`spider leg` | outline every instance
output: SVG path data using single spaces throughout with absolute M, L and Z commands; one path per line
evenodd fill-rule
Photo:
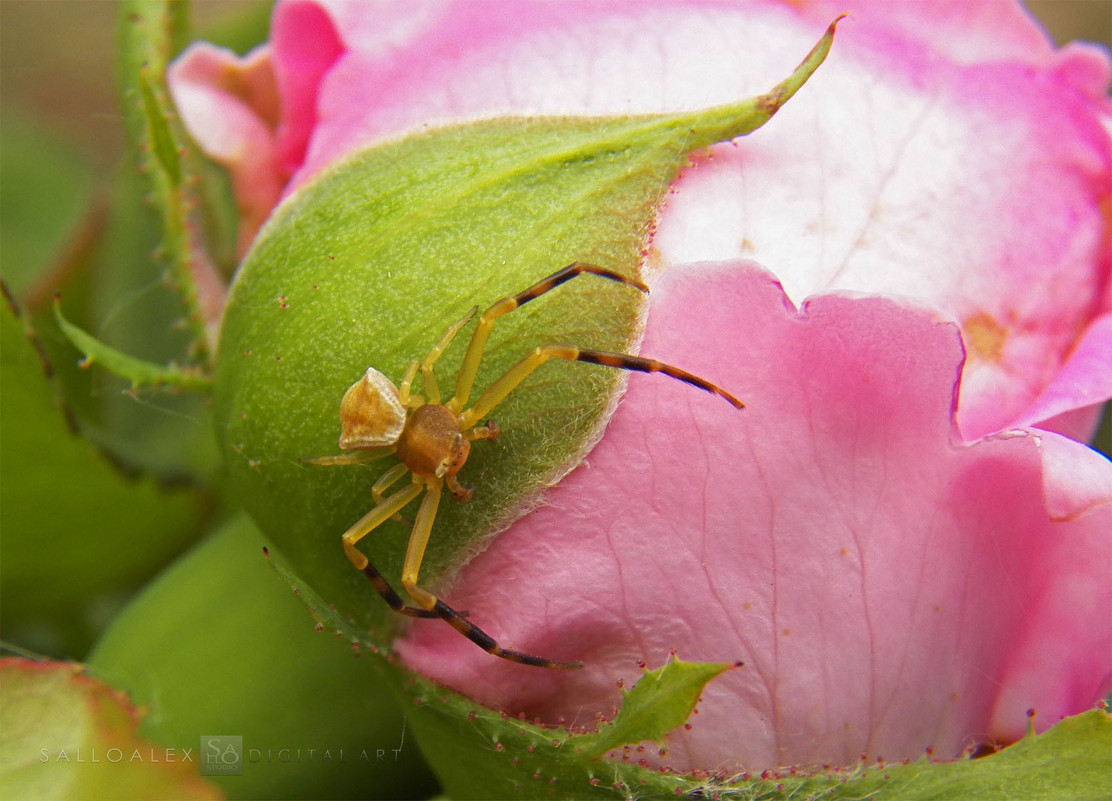
M 409 408 L 417 408 L 425 403 L 423 398 L 411 394 L 412 385 L 421 364 L 416 360 L 412 360 L 408 365 L 401 382 L 398 387 L 398 399 L 402 406 Z
M 463 434 L 469 440 L 483 439 L 496 440 L 500 434 L 500 427 L 492 420 L 487 420 L 483 426 L 476 426 L 464 431 Z
M 303 457 L 298 459 L 298 463 L 328 466 L 361 464 L 381 459 L 393 454 L 396 450 L 393 446 L 388 448 L 367 450 L 352 451 L 337 455 L 311 458 Z
M 394 493 L 386 498 L 347 530 L 342 536 L 345 553 L 355 568 L 362 571 L 368 562 L 367 557 L 355 548 L 358 541 L 391 517 L 419 495 L 423 488 L 423 484 L 415 481 L 405 488 Z
M 434 371 L 434 364 L 452 342 L 458 333 L 472 318 L 478 312 L 478 307 L 473 307 L 457 321 L 446 329 L 441 338 L 420 363 L 419 367 L 425 391 L 429 398 L 428 402 L 435 405 L 440 405 L 440 394 Z
M 367 577 L 375 588 L 391 607 L 400 613 L 415 617 L 434 617 L 428 610 L 408 607 L 363 554 L 355 548 L 357 542 L 396 513 L 419 495 L 424 488 L 421 483 L 415 482 L 409 486 L 387 497 L 344 533 L 342 537 L 345 552 L 351 563 Z
M 402 599 L 369 561 L 362 571 L 377 591 L 392 609 L 400 613 L 411 617 L 430 618 L 440 617 L 436 612 L 406 605 Z
M 520 664 L 557 669 L 575 669 L 583 667 L 581 662 L 560 662 L 500 647 L 495 640 L 433 594 L 417 585 L 418 574 L 440 499 L 442 481 L 433 479 L 427 482 L 427 493 L 420 507 L 404 560 L 402 574 L 402 583 L 410 597 L 420 606 L 449 623 L 455 629 L 488 653 Z
M 625 354 L 583 349 L 568 345 L 544 345 L 537 348 L 512 367 L 498 379 L 482 394 L 473 407 L 460 414 L 460 428 L 465 429 L 484 417 L 527 377 L 550 358 L 584 362 L 626 370 L 650 373 L 659 372 L 721 397 L 737 408 L 743 408 L 744 404 L 731 394 L 714 384 L 677 367 L 656 360 Z
M 455 395 L 446 405 L 454 411 L 459 411 L 466 406 L 494 321 L 504 315 L 579 275 L 587 273 L 628 285 L 646 293 L 649 288 L 638 280 L 623 275 L 615 271 L 581 262 L 574 262 L 533 285 L 514 296 L 505 297 L 495 302 L 481 315 L 466 352 L 458 375 Z
M 384 492 L 408 472 L 409 468 L 403 463 L 399 463 L 384 473 L 375 483 L 372 487 L 372 497 L 376 506 L 381 504 L 385 501 Z M 392 515 L 392 519 L 398 522 L 406 522 L 400 513 Z

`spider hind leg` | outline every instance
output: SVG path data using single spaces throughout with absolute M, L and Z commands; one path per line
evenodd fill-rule
M 552 669 L 582 669 L 582 661 L 557 661 L 528 654 L 499 646 L 495 640 L 437 597 L 432 613 L 447 622 L 455 629 L 488 653 L 516 663 Z
M 375 589 L 392 609 L 407 616 L 423 618 L 435 618 L 440 616 L 436 612 L 406 605 L 402 599 L 371 563 L 368 561 L 361 571 L 368 578 Z
M 550 344 L 539 346 L 518 362 L 487 388 L 471 408 L 460 413 L 460 426 L 466 429 L 488 414 L 532 373 L 551 358 L 567 361 L 579 361 L 623 370 L 650 373 L 660 373 L 720 397 L 739 410 L 745 405 L 733 395 L 709 381 L 677 367 L 652 359 L 626 354 L 584 349 L 569 345 Z
M 419 571 L 441 494 L 441 480 L 429 480 L 426 486 L 427 492 L 419 510 L 404 560 L 401 580 L 406 591 L 417 604 L 443 620 L 485 651 L 495 656 L 520 664 L 553 669 L 577 669 L 582 667 L 582 663 L 577 661 L 557 661 L 501 647 L 494 639 L 434 595 L 417 584 Z

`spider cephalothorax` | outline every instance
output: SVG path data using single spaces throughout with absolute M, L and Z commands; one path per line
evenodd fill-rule
M 744 405 L 731 394 L 700 377 L 655 360 L 624 354 L 590 350 L 568 345 L 542 345 L 533 350 L 487 388 L 470 408 L 466 406 L 494 320 L 582 273 L 589 273 L 647 291 L 645 284 L 598 266 L 575 262 L 514 296 L 495 301 L 479 318 L 458 374 L 454 396 L 442 404 L 434 369 L 435 362 L 477 311 L 475 307 L 449 328 L 422 361 L 411 361 L 398 387 L 372 367 L 343 395 L 340 411 L 342 431 L 339 443 L 344 455 L 302 460 L 316 465 L 356 464 L 394 453 L 400 462 L 385 472 L 371 489 L 375 507 L 343 534 L 342 541 L 349 560 L 372 581 L 375 588 L 396 611 L 415 617 L 440 617 L 489 653 L 519 663 L 551 668 L 579 668 L 582 663 L 555 661 L 504 648 L 470 621 L 416 583 L 444 485 L 461 503 L 470 499 L 473 490 L 460 484 L 456 476 L 468 457 L 472 440 L 495 439 L 500 431 L 492 421 L 477 424 L 532 372 L 552 357 L 641 372 L 659 372 L 720 396 L 739 409 Z M 401 583 L 416 605 L 409 607 L 354 545 L 387 519 L 398 519 L 398 512 L 424 492 L 425 497 L 419 507 L 403 564 Z M 413 477 L 410 485 L 387 496 L 384 492 L 408 473 Z M 419 372 L 427 398 L 411 394 L 412 384 Z

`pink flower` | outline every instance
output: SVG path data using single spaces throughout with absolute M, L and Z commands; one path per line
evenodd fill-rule
M 370 143 L 443 122 L 505 114 L 627 113 L 707 106 L 766 91 L 789 71 L 837 12 L 853 10 L 825 66 L 770 124 L 745 140 L 713 148 L 685 170 L 661 214 L 648 268 L 654 280 L 643 352 L 708 376 L 748 402 L 744 412 L 663 379 L 637 376 L 589 459 L 469 565 L 444 595 L 507 646 L 588 664 L 582 672 L 547 672 L 493 660 L 439 622 L 417 622 L 398 645 L 409 665 L 495 707 L 585 725 L 618 703 L 617 679 L 633 681 L 639 659 L 657 665 L 674 649 L 687 660 L 743 660 L 746 665 L 709 685 L 693 730 L 673 736 L 667 761 L 677 767 L 765 767 L 797 763 L 848 763 L 863 753 L 893 758 L 954 754 L 972 739 L 1019 737 L 1032 707 L 1041 727 L 1089 706 L 1111 687 L 1112 464 L 1086 447 L 1100 405 L 1112 395 L 1112 304 L 1108 220 L 1112 197 L 1108 54 L 1075 44 L 1056 52 L 1018 6 L 999 2 L 849 3 L 351 3 L 293 0 L 277 7 L 271 44 L 243 60 L 203 44 L 189 49 L 169 75 L 183 118 L 200 145 L 232 170 L 247 232 L 254 232 L 273 205 L 337 159 Z
M 670 382 L 635 376 L 605 435 L 583 464 L 547 494 L 545 507 L 517 522 L 464 570 L 450 600 L 514 647 L 556 658 L 584 660 L 581 674 L 535 674 L 491 659 L 444 626 L 414 626 L 399 648 L 409 664 L 496 707 L 588 724 L 615 704 L 617 678 L 633 683 L 638 659 L 659 665 L 674 648 L 682 659 L 746 662 L 708 687 L 692 731 L 672 740 L 668 763 L 690 767 L 769 767 L 787 764 L 848 764 L 864 753 L 892 758 L 957 752 L 967 739 L 1021 735 L 1030 706 L 1049 722 L 1091 705 L 1107 689 L 1112 511 L 1108 505 L 1074 523 L 1054 522 L 1045 509 L 1039 448 L 1050 433 L 999 434 L 967 445 L 958 441 L 950 413 L 963 351 L 956 325 L 889 299 L 822 295 L 795 312 L 772 277 L 751 265 L 719 263 L 666 271 L 655 286 L 643 351 L 688 367 L 744 394 L 744 413 Z M 712 345 L 688 335 L 695 318 L 717 337 Z

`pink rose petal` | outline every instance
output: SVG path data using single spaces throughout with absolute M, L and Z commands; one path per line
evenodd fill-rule
M 1045 630 L 1022 650 L 1062 664 L 1066 675 L 1026 670 L 1016 652 L 1030 614 L 1044 614 L 1046 594 L 1078 575 L 1067 561 L 1112 565 L 1112 537 L 1088 516 L 1072 524 L 1052 523 L 1043 501 L 1042 465 L 1036 441 L 1028 435 L 961 444 L 950 419 L 963 352 L 955 326 L 890 300 L 829 295 L 813 298 L 797 313 L 769 274 L 751 266 L 672 267 L 654 287 L 642 353 L 692 369 L 740 395 L 749 405 L 740 413 L 718 399 L 661 377 L 634 376 L 602 440 L 584 463 L 545 495 L 545 506 L 518 521 L 467 567 L 445 597 L 507 646 L 558 659 L 581 658 L 586 667 L 573 673 L 523 667 L 492 658 L 437 620 L 414 623 L 397 647 L 408 665 L 493 707 L 587 727 L 618 704 L 617 681 L 634 682 L 639 659 L 659 666 L 674 649 L 682 659 L 747 663 L 709 685 L 691 731 L 673 734 L 665 762 L 675 767 L 760 769 L 788 764 L 849 764 L 863 753 L 891 758 L 956 755 L 969 739 L 1016 731 L 1008 675 L 1024 675 L 1018 696 L 1045 703 L 1041 725 L 1094 702 L 1109 661 L 1107 650 L 1079 658 L 1068 640 Z M 1070 625 L 1093 629 L 1086 643 L 1108 639 L 1111 621 L 1096 613 L 1104 591 Z
M 282 91 L 283 113 L 279 136 L 281 165 L 287 176 L 297 171 L 303 163 L 307 147 L 321 121 L 318 112 L 320 84 L 346 48 L 328 11 L 318 3 L 295 0 L 282 5 L 280 13 L 275 14 L 271 38 L 277 80 Z
M 1018 739 L 1025 731 L 1027 710 L 1037 712 L 1036 726 L 1041 731 L 1064 716 L 1083 710 L 1112 691 L 1112 627 L 1109 622 L 1112 605 L 1112 585 L 1108 577 L 1112 562 L 1112 505 L 1108 504 L 1108 489 L 1112 482 L 1112 467 L 1106 458 L 1102 467 L 1104 504 L 1090 511 L 1080 526 L 1048 526 L 1044 542 L 1039 543 L 1039 558 L 1030 588 L 1035 600 L 1016 642 L 1012 644 L 1010 662 L 1002 680 L 993 715 L 992 733 L 1006 742 Z M 1056 447 L 1075 449 L 1084 447 L 1056 435 L 1040 435 L 1057 441 Z M 1090 452 L 1090 458 L 1104 458 Z
M 970 351 L 958 417 L 967 440 L 1005 428 L 1050 384 L 1087 314 L 1108 301 L 1098 296 L 1109 272 L 1102 207 L 1111 194 L 1112 146 L 1101 122 L 1109 117 L 1107 54 L 1081 45 L 1057 52 L 1017 3 L 983 2 L 819 4 L 794 11 L 779 4 L 660 2 L 634 8 L 625 3 L 425 3 L 407 18 L 395 9 L 331 1 L 328 6 L 348 49 L 319 79 L 318 121 L 294 187 L 350 151 L 415 128 L 499 114 L 636 113 L 705 106 L 763 92 L 787 73 L 833 15 L 849 9 L 856 17 L 841 29 L 833 55 L 803 91 L 765 130 L 731 145 L 719 146 L 675 184 L 676 194 L 661 216 L 655 247 L 663 264 L 752 257 L 774 267 L 794 301 L 831 288 L 909 296 L 934 305 L 961 323 Z M 285 15 L 301 17 L 304 2 L 281 5 L 275 27 L 285 29 Z M 336 57 L 329 45 L 316 59 L 322 64 Z
M 1044 488 L 1048 510 L 1053 520 L 1064 521 L 1078 519 L 1099 508 L 1112 505 L 1112 466 L 1107 457 L 1069 438 L 1047 431 L 1037 432 L 1044 468 Z
M 959 321 L 969 352 L 959 406 L 959 426 L 969 441 L 1007 427 L 1056 381 L 1057 371 L 1091 316 L 1110 309 L 1106 209 L 1112 195 L 1108 54 L 1085 44 L 1056 50 L 1019 4 L 997 0 L 934 0 L 918 3 L 815 2 L 810 4 L 691 2 L 429 2 L 411 3 L 290 0 L 279 5 L 274 17 L 273 62 L 283 110 L 273 143 L 236 151 L 245 163 L 233 167 L 251 235 L 276 187 L 292 175 L 287 193 L 344 155 L 373 142 L 432 125 L 502 114 L 613 114 L 695 108 L 757 94 L 784 77 L 834 14 L 853 11 L 824 67 L 767 128 L 733 145 L 717 146 L 675 184 L 676 194 L 661 216 L 654 245 L 661 264 L 754 257 L 774 269 L 794 301 L 835 289 L 915 297 Z M 232 108 L 210 131 L 235 143 L 261 141 L 250 120 Z M 183 102 L 183 115 L 195 134 L 214 116 Z M 1070 434 L 1087 429 L 1091 410 L 1064 423 Z
M 1093 320 L 1078 340 L 1072 352 L 1067 356 L 1053 380 L 1013 424 L 1018 427 L 1036 425 L 1069 411 L 1099 405 L 1112 396 L 1112 313 L 1107 313 Z
M 231 51 L 204 43 L 196 43 L 188 48 L 170 67 L 167 78 L 175 103 L 191 136 L 206 154 L 229 169 L 240 212 L 239 253 L 246 253 L 257 232 L 278 201 L 290 174 L 280 168 L 274 133 L 279 116 L 279 98 L 268 47 L 261 47 L 241 60 Z

